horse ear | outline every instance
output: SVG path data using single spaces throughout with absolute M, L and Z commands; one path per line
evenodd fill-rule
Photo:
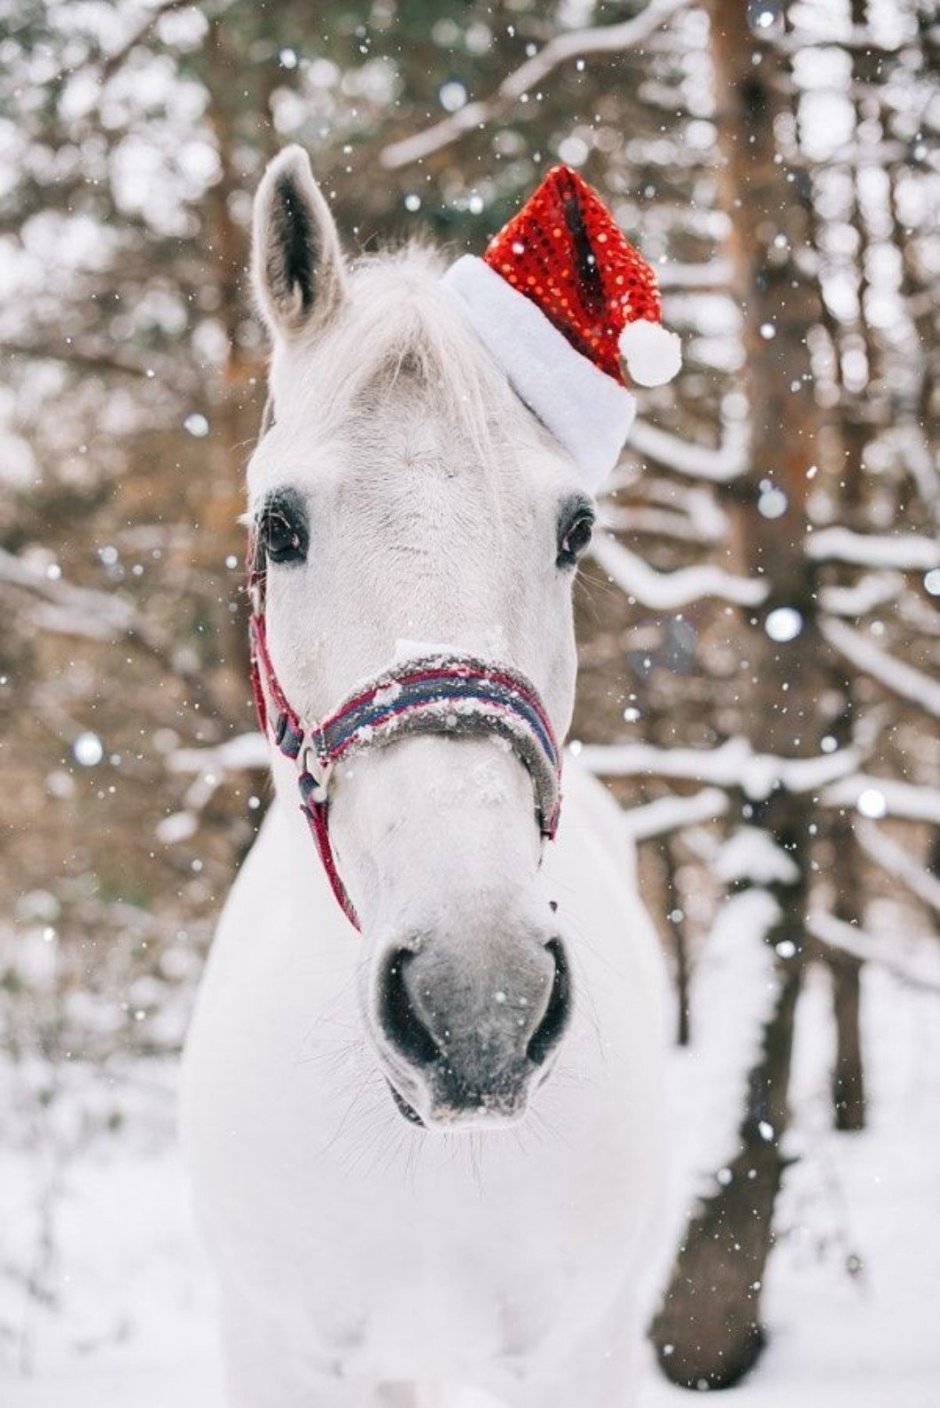
M 269 163 L 255 197 L 252 260 L 252 274 L 255 292 L 264 317 L 273 335 L 294 335 L 328 318 L 338 307 L 345 294 L 345 270 L 337 229 L 329 208 L 312 175 L 309 159 L 302 147 L 290 145 Z

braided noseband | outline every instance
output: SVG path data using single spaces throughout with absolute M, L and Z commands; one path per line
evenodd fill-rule
M 434 653 L 390 665 L 380 676 L 353 692 L 325 719 L 309 724 L 291 707 L 276 677 L 267 644 L 262 590 L 258 590 L 250 623 L 252 687 L 261 732 L 270 733 L 281 752 L 296 763 L 301 804 L 335 897 L 352 925 L 360 929 L 359 919 L 340 876 L 330 841 L 328 824 L 331 777 L 336 763 L 356 751 L 383 746 L 419 733 L 455 736 L 487 735 L 502 739 L 530 772 L 535 796 L 535 817 L 542 837 L 552 839 L 557 826 L 560 804 L 561 756 L 548 715 L 534 686 L 524 676 L 505 666 L 459 652 Z

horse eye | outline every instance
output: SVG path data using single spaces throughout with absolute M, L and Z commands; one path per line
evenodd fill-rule
M 556 562 L 559 567 L 567 567 L 574 566 L 588 546 L 591 540 L 595 516 L 588 510 L 580 510 L 568 525 L 560 537 Z
M 284 493 L 273 496 L 264 507 L 259 522 L 259 539 L 269 560 L 275 563 L 299 563 L 306 559 L 308 544 L 308 531 L 306 517 L 301 504 L 295 495 Z

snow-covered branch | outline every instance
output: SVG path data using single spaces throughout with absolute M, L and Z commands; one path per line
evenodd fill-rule
M 760 581 L 735 576 L 710 563 L 663 573 L 652 568 L 641 558 L 608 534 L 601 533 L 596 536 L 591 548 L 591 555 L 625 594 L 653 610 L 672 611 L 701 599 L 710 597 L 745 606 L 758 606 L 767 595 L 767 585 Z
M 606 509 L 624 508 L 618 496 L 624 491 L 637 491 L 641 496 L 636 502 L 688 516 L 694 528 L 694 536 L 703 542 L 724 541 L 729 530 L 730 520 L 710 486 L 703 484 L 677 483 L 675 479 L 653 473 L 639 456 L 621 460 L 604 484 L 601 501 Z
M 692 444 L 659 428 L 640 420 L 635 422 L 630 432 L 629 448 L 664 467 L 685 476 L 717 483 L 725 483 L 742 476 L 748 470 L 747 431 L 743 422 L 732 422 L 725 427 L 723 445 L 717 449 Z
M 940 789 L 857 772 L 864 742 L 828 754 L 804 759 L 786 759 L 766 754 L 755 754 L 745 738 L 732 738 L 715 749 L 663 748 L 643 743 L 612 745 L 582 745 L 579 754 L 582 764 L 601 777 L 659 777 L 725 788 L 739 788 L 754 801 L 764 800 L 777 785 L 793 792 L 819 792 L 822 806 L 855 808 L 864 797 L 863 807 L 878 807 L 866 815 L 882 814 L 904 819 L 940 823 Z
M 940 717 L 940 684 L 925 673 L 887 653 L 859 631 L 842 621 L 822 619 L 820 623 L 820 631 L 832 647 L 853 666 L 875 679 L 891 693 L 912 703 L 936 717 Z
M 492 95 L 485 99 L 471 103 L 422 132 L 389 145 L 380 154 L 380 162 L 387 169 L 394 170 L 420 160 L 450 144 L 472 128 L 479 127 L 498 117 L 514 103 L 519 101 L 562 64 L 577 58 L 587 58 L 595 54 L 624 52 L 641 44 L 672 16 L 687 4 L 689 0 L 650 0 L 645 9 L 636 16 L 620 24 L 582 29 L 556 35 L 537 53 L 506 77 Z
M 855 824 L 855 835 L 861 847 L 871 859 L 883 869 L 903 882 L 913 894 L 936 913 L 940 914 L 940 880 L 916 861 L 905 848 L 899 845 L 870 821 L 860 820 Z
M 740 788 L 752 800 L 764 800 L 778 785 L 791 792 L 814 792 L 854 773 L 860 761 L 858 748 L 850 747 L 829 754 L 803 759 L 790 759 L 754 752 L 746 739 L 736 736 L 715 749 L 663 748 L 643 743 L 616 745 L 585 745 L 580 749 L 579 758 L 592 772 L 605 777 L 659 777 L 706 784 L 726 788 Z
M 268 742 L 262 734 L 256 731 L 250 731 L 233 737 L 218 745 L 202 748 L 179 749 L 170 754 L 168 761 L 169 768 L 172 772 L 209 774 L 219 779 L 229 773 L 253 769 L 266 769 L 270 762 L 270 752 Z
M 797 53 L 815 48 L 836 46 L 845 50 L 852 50 L 868 55 L 887 57 L 897 56 L 903 44 L 884 44 L 870 26 L 846 24 L 838 34 L 832 33 L 823 34 L 811 29 L 793 29 L 781 35 L 768 31 L 760 36 L 762 42 L 789 53 Z
M 727 794 L 718 788 L 705 788 L 690 796 L 666 796 L 624 811 L 624 820 L 627 828 L 635 841 L 644 841 L 717 819 L 728 810 Z
M 601 502 L 601 523 L 614 531 L 640 532 L 703 544 L 714 544 L 724 541 L 728 531 L 727 516 L 715 501 L 712 491 L 703 487 L 683 486 L 679 489 L 673 481 L 660 480 L 644 483 L 644 497 L 649 502 L 622 505 L 607 498 Z M 636 482 L 636 472 L 629 477 L 624 476 L 620 483 L 623 488 Z
M 658 273 L 658 280 L 661 288 L 694 289 L 726 289 L 731 281 L 732 272 L 730 264 L 725 260 L 718 259 L 703 263 L 671 263 L 664 266 Z
M 711 865 L 715 878 L 727 886 L 743 883 L 765 887 L 777 884 L 792 885 L 799 879 L 800 871 L 795 861 L 768 833 L 755 826 L 741 826 L 719 846 Z
M 164 16 L 187 7 L 193 0 L 161 0 L 158 4 L 148 12 L 145 18 L 129 37 L 116 49 L 106 56 L 102 65 L 98 80 L 102 85 L 113 76 L 137 46 L 146 40 Z
M 119 373 L 149 380 L 154 372 L 152 366 L 113 347 L 107 348 L 82 345 L 59 339 L 43 342 L 34 339 L 16 340 L 8 337 L 0 340 L 0 353 L 13 357 L 42 361 L 55 361 L 76 365 L 89 372 Z
M 31 610 L 31 619 L 38 628 L 92 640 L 109 641 L 131 629 L 135 619 L 135 610 L 129 602 L 113 594 L 76 586 L 59 577 L 52 576 L 0 547 L 0 583 L 23 589 L 41 600 Z
M 878 569 L 927 570 L 940 565 L 940 543 L 928 537 L 913 534 L 882 535 L 857 533 L 843 527 L 831 527 L 812 534 L 806 540 L 806 554 L 815 561 L 835 561 Z
M 688 515 L 671 510 L 644 505 L 626 505 L 602 508 L 601 521 L 604 527 L 616 532 L 636 534 L 667 538 L 677 541 L 702 544 L 713 543 L 721 539 L 702 533 L 700 525 Z
M 820 798 L 823 805 L 838 807 L 856 807 L 865 794 L 879 809 L 878 814 L 869 811 L 869 815 L 881 814 L 907 820 L 940 823 L 940 789 L 863 773 L 857 773 L 828 785 Z
M 807 917 L 807 928 L 814 937 L 826 946 L 848 954 L 857 959 L 876 962 L 907 986 L 940 994 L 940 965 L 935 961 L 924 961 L 923 956 L 929 946 L 925 942 L 917 946 L 922 949 L 921 962 L 905 962 L 899 951 L 899 945 L 891 940 L 870 934 L 824 911 L 812 911 Z
M 219 701 L 214 699 L 201 671 L 181 663 L 172 641 L 151 623 L 145 620 L 130 601 L 117 595 L 72 584 L 60 576 L 52 576 L 0 547 L 0 583 L 27 591 L 33 597 L 27 617 L 35 629 L 106 643 L 122 638 L 133 642 L 187 684 L 195 700 L 215 713 L 220 711 Z
M 168 845 L 187 840 L 198 830 L 200 814 L 229 775 L 250 770 L 266 770 L 270 762 L 269 745 L 263 735 L 255 731 L 235 736 L 216 746 L 175 750 L 168 758 L 169 770 L 176 773 L 196 773 L 183 799 L 183 808 L 162 818 L 155 828 L 158 839 Z
M 865 615 L 897 597 L 904 587 L 904 578 L 898 572 L 881 572 L 863 575 L 853 586 L 828 585 L 821 588 L 819 597 L 822 608 L 831 615 L 848 617 L 854 619 Z

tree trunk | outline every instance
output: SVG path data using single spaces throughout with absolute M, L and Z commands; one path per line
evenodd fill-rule
M 740 1150 L 719 1175 L 718 1192 L 704 1200 L 690 1224 L 678 1254 L 670 1292 L 656 1319 L 653 1335 L 661 1367 L 671 1381 L 692 1389 L 726 1388 L 738 1381 L 756 1361 L 765 1341 L 759 1315 L 759 1302 L 775 1201 L 785 1164 L 777 1142 L 760 1132 L 786 1120 L 785 1106 L 791 1059 L 793 1019 L 800 986 L 800 970 L 795 968 L 784 979 L 773 1011 L 764 1029 L 759 1060 L 750 1075 L 747 1110 L 739 1130 Z
M 741 725 L 755 750 L 789 757 L 818 754 L 825 649 L 815 624 L 817 575 L 803 548 L 807 527 L 806 501 L 818 450 L 819 415 L 806 337 L 821 315 L 818 289 L 807 275 L 808 190 L 800 167 L 789 173 L 778 146 L 778 134 L 795 128 L 785 95 L 792 87 L 780 49 L 751 33 L 744 0 L 709 0 L 711 42 L 723 163 L 719 177 L 732 228 L 730 244 L 736 294 L 742 307 L 751 423 L 752 474 L 729 494 L 744 566 L 769 584 L 767 601 L 747 640 L 748 666 L 742 678 Z M 768 885 L 779 915 L 764 939 L 775 950 L 778 991 L 747 1086 L 736 1151 L 688 1226 L 652 1335 L 662 1369 L 672 1381 L 693 1388 L 731 1386 L 753 1365 L 764 1341 L 759 1308 L 766 1264 L 773 1245 L 773 1211 L 785 1163 L 779 1145 L 790 1121 L 787 1102 L 795 1012 L 805 964 L 805 921 L 810 886 L 812 798 L 777 790 L 761 803 L 744 804 L 744 817 L 794 863 L 791 881 Z M 768 626 L 769 614 L 779 607 L 797 613 L 797 635 L 781 641 Z
M 835 1127 L 844 1131 L 858 1131 L 865 1127 L 865 1091 L 860 1019 L 861 1013 L 861 960 L 850 954 L 832 949 L 827 952 L 826 961 L 831 975 L 836 1036 L 836 1050 L 831 1082 Z M 846 817 L 839 817 L 830 828 L 832 878 L 834 886 L 833 914 L 848 924 L 860 924 L 862 916 L 861 881 L 858 871 L 856 844 L 851 823 Z
M 715 1191 L 701 1201 L 680 1245 L 667 1291 L 650 1332 L 662 1370 L 671 1381 L 689 1388 L 723 1388 L 733 1385 L 752 1367 L 765 1341 L 759 1311 L 766 1262 L 773 1245 L 773 1211 L 786 1161 L 779 1146 L 790 1119 L 787 1104 L 796 1006 L 802 983 L 807 864 L 798 863 L 798 877 L 792 884 L 769 887 L 779 913 L 765 940 L 783 955 L 777 962 L 778 990 L 763 1029 L 757 1059 L 747 1076 L 744 1114 L 738 1129 L 736 1153 L 715 1176 Z M 778 834 L 792 837 L 788 853 L 803 862 L 807 833 L 802 803 L 782 793 L 771 807 Z
M 832 978 L 834 1012 L 836 1027 L 836 1052 L 832 1080 L 832 1091 L 835 1127 L 842 1131 L 858 1131 L 864 1128 L 866 1111 L 860 1019 L 861 972 L 862 961 L 849 954 L 833 952 L 827 959 Z
M 675 1040 L 679 1047 L 687 1047 L 690 1043 L 691 1034 L 690 1021 L 690 973 L 689 950 L 685 918 L 682 910 L 681 897 L 676 878 L 676 860 L 673 840 L 667 836 L 661 840 L 660 853 L 663 871 L 666 918 L 671 938 L 674 968 L 674 979 L 676 998 L 676 1023 Z

